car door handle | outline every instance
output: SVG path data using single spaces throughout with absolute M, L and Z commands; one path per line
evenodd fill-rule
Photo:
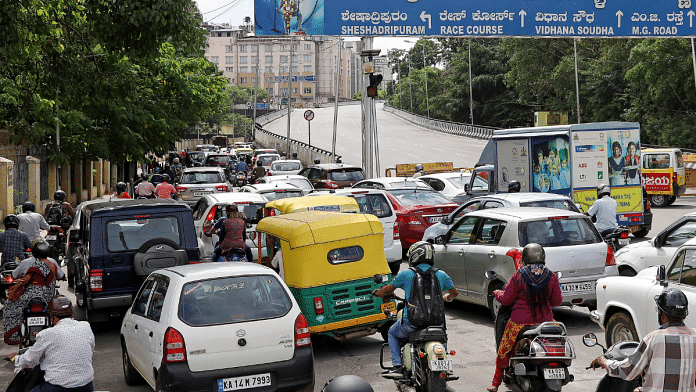
M 462 257 L 464 256 L 464 251 L 462 250 L 459 251 L 459 256 Z
M 134 325 L 134 329 L 137 330 L 138 329 L 138 325 L 136 325 L 138 324 Z
M 488 254 L 489 258 L 494 258 L 495 256 L 495 251 L 490 251 Z
M 153 331 L 150 331 L 149 333 L 149 337 L 153 337 Z

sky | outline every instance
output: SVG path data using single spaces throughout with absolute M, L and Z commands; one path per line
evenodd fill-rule
M 199 9 L 203 15 L 203 20 L 207 22 L 228 23 L 232 26 L 238 26 L 243 25 L 244 17 L 248 16 L 254 19 L 254 0 L 195 0 Z M 403 41 L 407 40 L 416 42 L 418 37 L 401 38 L 397 37 L 376 37 L 374 41 L 374 47 L 381 50 L 381 55 L 386 55 L 390 49 L 410 49 L 414 44 Z M 351 37 L 346 40 L 357 40 Z

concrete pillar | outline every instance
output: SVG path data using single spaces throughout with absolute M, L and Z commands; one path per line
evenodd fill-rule
M 94 162 L 94 172 L 96 187 L 96 192 L 92 199 L 102 196 L 104 193 L 103 181 L 104 177 L 103 174 L 104 160 L 100 159 Z
M 105 194 L 109 193 L 111 181 L 111 165 L 110 161 L 106 160 L 103 163 L 103 191 L 102 195 Z
M 61 185 L 60 183 L 61 188 L 66 194 L 66 200 L 70 202 L 72 205 L 76 205 L 75 200 L 73 196 L 72 181 L 72 165 L 68 163 L 61 166 Z
M 107 189 L 106 193 L 111 193 L 112 191 L 112 184 L 114 189 L 118 181 L 118 166 L 115 164 L 111 164 L 110 167 L 110 183 L 108 188 Z
M 58 170 L 56 164 L 53 162 L 49 162 L 48 165 L 48 199 L 52 199 L 54 194 L 58 189 Z M 40 204 L 37 204 L 37 208 L 39 208 Z M 43 212 L 43 208 L 41 211 Z
M 14 194 L 13 179 L 14 175 L 13 171 L 14 162 L 8 159 L 0 157 L 0 217 L 4 218 L 7 214 L 14 213 Z
M 88 161 L 90 162 L 86 162 L 87 168 L 86 175 L 87 173 L 87 200 L 94 200 L 97 196 L 97 189 L 95 181 L 96 176 L 94 168 L 98 165 L 98 160 L 97 162 L 93 161 Z
M 27 156 L 26 160 L 28 171 L 28 192 L 27 199 L 35 204 L 35 206 L 40 206 L 40 186 L 41 182 L 40 175 L 40 160 L 31 156 Z
M 73 173 L 74 177 L 74 182 L 76 189 L 72 190 L 75 192 L 75 201 L 73 205 L 76 205 L 84 201 L 84 197 L 83 193 L 84 187 L 83 185 L 84 163 L 81 159 L 80 161 L 75 161 Z

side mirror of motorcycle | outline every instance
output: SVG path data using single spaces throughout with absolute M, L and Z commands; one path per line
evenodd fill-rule
M 373 277 L 373 281 L 377 284 L 379 284 L 383 283 L 383 275 L 379 274 L 375 274 Z
M 486 279 L 491 280 L 491 281 L 497 279 L 497 274 L 495 271 L 489 270 L 490 271 L 486 271 L 484 275 L 485 275 Z
M 592 347 L 598 344 L 597 337 L 594 333 L 588 333 L 583 336 L 583 341 L 584 345 L 588 347 Z

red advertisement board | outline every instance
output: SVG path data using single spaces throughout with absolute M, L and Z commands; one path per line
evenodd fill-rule
M 670 173 L 647 173 L 643 173 L 645 187 L 648 193 L 664 192 L 671 193 L 672 191 L 672 181 Z

